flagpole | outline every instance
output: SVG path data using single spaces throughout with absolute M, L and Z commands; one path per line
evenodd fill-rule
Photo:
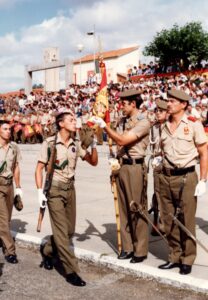
M 95 24 L 93 24 L 93 31 L 91 31 L 87 32 L 87 35 L 92 36 L 93 36 L 93 60 L 94 68 L 93 66 L 94 74 L 94 78 L 96 74 L 96 68 L 95 64 L 96 58 L 96 37 Z

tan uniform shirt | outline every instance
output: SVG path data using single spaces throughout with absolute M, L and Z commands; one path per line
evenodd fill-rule
M 145 118 L 141 118 L 140 120 L 140 112 L 139 114 L 130 118 L 129 119 L 125 125 L 125 129 L 124 133 L 131 132 L 137 135 L 137 140 L 133 143 L 124 147 L 121 147 L 118 154 L 119 157 L 128 158 L 128 156 L 126 153 L 126 148 L 131 158 L 141 158 L 145 157 L 146 153 L 147 145 L 148 147 L 149 140 L 150 122 Z
M 162 128 L 161 139 L 161 146 L 163 151 L 164 157 L 169 158 L 167 160 L 164 158 L 164 166 L 168 168 L 173 168 L 170 163 L 168 163 L 168 160 L 176 166 L 176 167 L 180 168 L 184 168 L 196 165 L 198 156 L 197 145 L 203 144 L 207 142 L 206 137 L 206 133 L 205 135 L 204 129 L 200 121 L 194 122 L 188 119 L 188 117 L 184 114 L 178 126 L 172 135 L 170 131 L 170 121 L 167 121 Z
M 57 140 L 56 144 L 57 154 L 55 162 L 53 178 L 54 181 L 68 182 L 69 179 L 75 175 L 75 171 L 76 163 L 79 156 L 83 159 L 87 152 L 87 151 L 81 148 L 81 146 L 80 141 L 76 140 L 70 139 L 67 146 L 62 142 L 59 132 L 58 134 Z M 49 152 L 50 146 L 52 146 L 55 136 L 53 136 L 48 138 L 43 142 L 38 160 L 40 162 L 47 164 L 49 159 Z
M 16 143 L 12 142 L 10 142 L 5 150 L 1 144 L 0 145 L 0 177 L 10 178 L 13 177 L 13 173 L 15 165 L 20 162 L 21 158 L 20 150 Z

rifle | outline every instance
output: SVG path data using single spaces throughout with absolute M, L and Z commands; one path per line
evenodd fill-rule
M 45 180 L 43 192 L 46 197 L 47 198 L 48 198 L 53 176 L 54 170 L 54 164 L 56 157 L 57 150 L 56 148 L 56 144 L 58 131 L 56 131 L 54 142 L 51 148 L 51 152 L 47 167 L 47 171 Z M 37 232 L 40 232 L 41 230 L 41 225 L 44 217 L 45 209 L 40 207 L 39 212 L 38 223 L 37 228 Z M 43 203 L 44 206 L 47 203 Z

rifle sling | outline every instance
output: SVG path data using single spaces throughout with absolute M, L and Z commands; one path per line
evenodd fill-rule
M 56 158 L 56 145 L 58 132 L 56 132 L 54 142 L 51 148 L 51 154 L 49 159 L 48 164 L 46 175 L 45 183 L 44 188 L 44 194 L 47 196 L 50 190 L 53 177 L 54 169 L 54 165 Z

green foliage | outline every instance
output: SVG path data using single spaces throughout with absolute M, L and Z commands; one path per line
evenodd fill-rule
M 32 87 L 33 89 L 44 88 L 43 84 L 34 84 Z
M 169 30 L 164 29 L 160 32 L 157 33 L 152 42 L 149 43 L 145 48 L 143 54 L 146 56 L 153 56 L 157 58 L 161 64 L 165 66 L 171 65 L 175 65 L 182 66 L 183 64 L 184 70 L 188 68 L 189 64 L 199 64 L 203 60 L 208 60 L 208 33 L 204 31 L 200 22 L 191 22 L 181 27 L 176 24 Z

